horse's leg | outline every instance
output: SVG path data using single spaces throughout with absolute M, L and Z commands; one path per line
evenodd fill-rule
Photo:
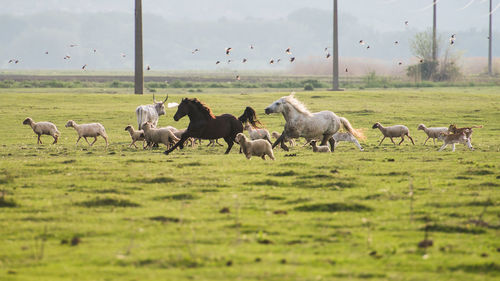
M 225 153 L 226 154 L 228 154 L 230 151 L 234 143 L 234 139 L 231 137 L 225 137 L 224 139 L 228 145 L 228 147 Z
M 218 139 L 216 139 L 215 143 L 216 141 L 216 145 L 217 144 L 220 146 L 224 146 L 218 142 Z
M 336 142 L 334 138 L 332 137 L 330 138 L 329 138 L 328 142 L 330 143 L 331 151 L 332 152 L 334 152 L 336 146 Z
M 322 139 L 321 143 L 322 147 L 324 144 L 325 146 L 328 140 L 329 142 L 329 136 L 327 135 L 323 135 L 323 139 Z
M 183 143 L 190 137 L 188 133 L 189 132 L 185 132 L 181 137 L 181 138 L 175 145 L 168 149 L 169 150 L 164 151 L 164 154 L 167 155 L 180 146 L 181 150 L 183 147 Z
M 284 137 L 284 131 L 281 135 L 275 142 L 272 146 L 273 150 L 278 144 L 279 143 L 281 143 L 283 141 Z

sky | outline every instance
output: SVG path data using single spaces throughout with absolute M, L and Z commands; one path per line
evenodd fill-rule
M 251 69 L 270 69 L 266 63 L 271 58 L 285 58 L 282 48 L 291 47 L 299 58 L 324 56 L 322 50 L 331 43 L 332 26 L 331 22 L 332 0 L 251 0 L 143 0 L 145 62 L 154 65 L 154 69 L 213 69 L 215 60 L 227 60 L 221 50 L 230 46 L 234 48 L 234 58 L 239 60 L 252 54 L 242 50 L 252 43 L 259 45 L 247 64 L 230 66 Z M 0 0 L 0 69 L 74 69 L 88 63 L 88 69 L 133 69 L 133 26 L 134 0 L 91 0 L 81 1 L 59 0 Z M 340 56 L 398 61 L 408 61 L 412 56 L 409 46 L 415 33 L 427 30 L 432 26 L 432 0 L 339 0 Z M 450 34 L 457 34 L 455 51 L 469 57 L 486 56 L 489 0 L 438 0 L 438 30 L 445 43 Z M 369 52 L 358 45 L 360 38 L 372 44 Z M 14 58 L 21 58 L 22 64 L 14 65 L 7 62 Z M 500 25 L 496 19 L 500 13 L 499 9 L 494 12 L 494 28 Z M 194 58 L 190 52 L 196 48 L 202 49 Z M 500 0 L 493 0 L 493 8 L 500 7 Z M 72 43 L 78 44 L 79 48 L 67 48 Z M 500 48 L 494 48 L 494 56 L 498 56 Z M 72 60 L 61 60 L 65 55 L 70 55 Z M 39 56 L 44 51 L 50 51 L 48 56 Z M 392 44 L 396 39 L 400 42 L 397 48 Z M 500 38 L 495 30 L 493 38 Z M 96 53 L 90 52 L 93 48 L 99 49 Z

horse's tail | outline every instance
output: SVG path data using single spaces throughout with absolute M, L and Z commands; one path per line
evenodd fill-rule
M 361 140 L 365 140 L 366 138 L 361 130 L 357 130 L 353 128 L 349 121 L 345 118 L 343 117 L 339 117 L 340 121 L 342 125 L 346 130 L 357 138 Z

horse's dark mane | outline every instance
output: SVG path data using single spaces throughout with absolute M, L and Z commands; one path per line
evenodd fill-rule
M 263 126 L 263 124 L 257 119 L 255 110 L 252 108 L 248 106 L 246 106 L 244 113 L 237 119 L 241 122 L 244 123 L 248 121 L 253 127 L 258 128 L 257 123 Z
M 196 105 L 199 110 L 207 115 L 211 118 L 215 119 L 215 117 L 211 109 L 204 103 L 196 98 L 186 98 L 182 101 L 185 101 L 190 102 Z

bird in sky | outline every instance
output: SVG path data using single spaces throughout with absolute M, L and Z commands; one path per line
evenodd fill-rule
M 326 54 L 326 59 L 330 58 L 331 54 L 329 53 Z
M 122 58 L 125 58 L 126 56 L 126 54 L 124 53 L 122 53 L 120 54 Z
M 288 54 L 291 55 L 292 53 L 291 52 L 291 48 L 289 47 L 284 51 Z
M 232 49 L 231 47 L 227 47 L 229 48 L 225 48 L 225 51 L 226 55 L 229 55 Z
M 147 65 L 146 70 L 148 71 L 152 70 L 151 69 L 150 65 Z
M 220 61 L 216 61 L 215 65 L 216 63 L 216 65 L 220 64 Z
M 86 70 L 87 64 L 85 64 L 82 66 L 82 70 Z
M 47 51 L 45 51 L 46 56 L 48 54 L 50 53 Z
M 252 50 L 255 48 L 253 44 L 251 44 L 250 47 L 251 51 Z
M 409 25 L 409 21 L 405 20 L 407 21 L 404 22 L 407 27 Z
M 399 43 L 399 41 L 394 41 L 394 45 L 398 45 Z
M 365 45 L 366 43 L 364 40 L 360 40 L 359 43 L 361 45 Z
M 295 61 L 295 57 L 291 57 L 290 60 L 291 63 Z
M 199 49 L 197 48 L 193 50 L 192 53 L 192 54 L 196 54 L 194 53 L 199 52 Z
M 76 47 L 80 45 L 77 44 L 70 44 L 69 47 Z
M 238 74 L 236 77 L 236 80 L 240 81 L 238 80 L 240 80 L 240 76 Z
M 402 66 L 400 65 L 404 64 L 400 61 L 399 63 L 398 61 L 398 65 Z
M 269 64 L 274 64 L 275 60 L 274 62 L 274 59 L 271 59 L 269 62 Z
M 246 63 L 247 61 L 247 59 L 245 58 L 243 58 L 242 63 Z

